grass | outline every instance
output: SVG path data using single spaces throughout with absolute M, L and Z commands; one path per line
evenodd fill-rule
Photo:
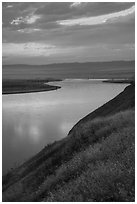
M 106 105 L 102 110 L 102 107 L 96 110 L 96 118 L 95 116 L 95 112 L 91 113 L 87 120 L 81 121 L 71 130 L 69 135 L 62 140 L 49 145 L 46 147 L 38 154 L 16 169 L 12 170 L 9 174 L 3 177 L 3 201 L 57 201 L 61 202 L 76 201 L 134 201 L 134 138 L 135 134 L 134 99 L 134 88 L 130 86 L 131 87 L 125 89 L 125 91 L 107 104 L 108 109 L 106 114 Z M 121 111 L 113 112 L 114 104 L 116 108 L 121 101 Z M 102 111 L 105 115 L 101 116 Z M 127 100 L 124 100 L 125 95 Z
M 134 111 L 128 111 L 115 115 L 113 119 L 113 117 L 106 120 L 97 120 L 90 124 L 95 128 L 95 132 L 98 142 L 97 142 L 86 149 L 75 155 L 74 158 L 65 164 L 62 165 L 56 172 L 55 178 L 49 181 L 46 181 L 45 184 L 49 186 L 50 185 L 55 187 L 48 193 L 48 197 L 43 201 L 58 202 L 73 202 L 80 201 L 78 202 L 91 201 L 134 201 Z M 87 135 L 87 129 L 84 128 L 82 133 Z M 102 130 L 97 131 L 101 124 Z M 109 131 L 113 127 L 113 132 Z

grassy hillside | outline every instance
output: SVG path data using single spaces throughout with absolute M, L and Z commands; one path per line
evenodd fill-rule
M 134 100 L 135 94 L 133 85 L 128 87 L 120 94 L 112 100 L 83 119 L 72 129 L 67 137 L 44 148 L 41 152 L 18 168 L 10 171 L 8 174 L 3 177 L 3 201 L 82 201 L 134 201 L 134 129 L 135 125 L 134 110 Z
M 72 159 L 57 169 L 56 173 L 49 181 L 49 178 L 44 181 L 44 188 L 48 185 L 54 185 L 54 189 L 51 189 L 44 201 L 55 201 L 59 202 L 64 201 L 74 202 L 95 201 L 99 202 L 108 201 L 134 201 L 134 170 L 135 172 L 134 163 L 134 111 L 126 111 L 117 114 L 113 116 L 102 119 L 96 119 L 91 122 L 87 122 L 82 128 L 80 132 L 79 137 L 86 138 L 84 142 L 85 143 L 89 142 L 89 147 L 82 150 L 78 153 L 74 155 Z M 87 141 L 87 134 L 90 139 Z

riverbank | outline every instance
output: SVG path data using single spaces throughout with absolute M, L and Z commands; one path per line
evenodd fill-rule
M 60 88 L 62 87 L 56 86 L 54 86 L 46 84 L 47 83 L 53 81 L 61 81 L 58 79 L 54 79 L 38 80 L 17 80 L 13 79 L 15 80 L 3 80 L 2 83 L 2 94 L 18 94 L 23 93 L 40 92 L 47 91 L 56 90 Z
M 116 83 L 129 84 L 135 84 L 135 80 L 131 79 L 105 79 L 107 80 L 103 80 L 103 82 L 108 83 Z
M 130 85 L 121 93 L 113 99 L 85 117 L 76 124 L 69 133 L 67 137 L 59 141 L 46 146 L 43 150 L 19 167 L 10 171 L 7 175 L 3 176 L 3 201 L 34 201 L 42 201 L 59 202 L 64 201 L 68 202 L 85 201 L 90 202 L 115 201 L 134 201 L 134 125 L 135 89 L 134 85 Z

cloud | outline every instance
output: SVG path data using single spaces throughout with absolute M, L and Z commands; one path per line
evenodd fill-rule
M 72 7 L 76 7 L 80 5 L 82 3 L 80 2 L 75 2 L 70 5 L 71 9 Z
M 27 16 L 26 19 L 26 23 L 28 24 L 32 24 L 36 22 L 36 20 L 40 18 L 40 16 L 38 15 L 34 15 L 32 16 Z
M 66 14 L 70 13 L 70 4 L 72 3 L 68 2 L 46 2 L 45 5 L 44 5 L 41 7 L 37 9 L 35 13 L 39 15 L 40 14 L 42 14 L 46 16 L 53 15 L 60 15 L 58 16 L 63 15 L 68 15 Z
M 135 11 L 135 6 L 133 6 L 128 9 L 122 11 L 109 14 L 101 15 L 102 16 L 88 17 L 84 17 L 75 19 L 63 20 L 57 21 L 57 25 L 58 24 L 66 26 L 84 25 L 97 25 L 106 23 L 110 20 L 116 20 L 118 18 L 127 16 L 134 13 Z
M 41 29 L 35 28 L 24 28 L 26 29 L 21 29 L 17 30 L 18 32 L 23 33 L 32 33 L 36 32 L 41 31 Z
M 12 5 L 7 5 L 6 9 L 7 8 L 12 8 L 14 6 Z
M 32 24 L 36 22 L 37 20 L 41 18 L 40 15 L 32 15 L 31 13 L 31 15 L 24 17 L 20 16 L 22 17 L 17 17 L 16 19 L 12 20 L 10 24 L 17 25 L 22 24 L 20 23 L 28 24 Z
M 54 53 L 55 46 L 53 45 L 46 44 L 42 43 L 38 43 L 32 42 L 30 43 L 3 43 L 3 55 L 10 56 L 27 56 L 25 57 L 34 56 L 48 56 L 53 53 Z
M 58 22 L 66 20 L 72 20 L 79 19 L 84 17 L 88 18 L 91 17 L 100 16 L 124 10 L 134 5 L 133 3 L 127 3 L 101 2 L 48 2 L 23 2 L 19 3 L 12 3 L 13 7 L 14 8 L 8 9 L 7 6 L 12 4 L 7 3 L 7 4 L 3 3 L 3 11 L 2 15 L 3 21 L 3 28 L 10 28 L 10 30 L 18 30 L 22 29 L 27 28 L 32 25 L 36 25 L 37 27 L 36 28 L 46 29 L 50 30 L 48 29 L 60 28 L 60 24 L 56 23 Z

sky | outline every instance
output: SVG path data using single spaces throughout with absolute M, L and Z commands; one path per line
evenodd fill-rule
M 43 64 L 73 62 L 111 61 L 116 60 L 135 60 L 135 5 L 133 2 L 127 3 L 121 2 L 12 2 L 2 2 L 2 60 L 3 64 L 34 64 L 38 65 Z

